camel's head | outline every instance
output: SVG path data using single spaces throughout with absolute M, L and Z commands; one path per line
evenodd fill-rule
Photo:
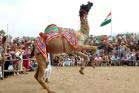
M 79 13 L 80 17 L 84 17 L 83 16 L 88 14 L 89 11 L 93 5 L 93 3 L 88 1 L 88 2 L 85 6 L 83 3 L 80 7 L 80 9 Z

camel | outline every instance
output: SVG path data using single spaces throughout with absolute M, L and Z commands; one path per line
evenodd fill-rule
M 79 15 L 80 17 L 80 22 L 81 26 L 79 31 L 75 31 L 72 29 L 59 27 L 54 24 L 48 25 L 43 34 L 43 32 L 39 33 L 40 37 L 36 38 L 33 49 L 31 55 L 35 55 L 36 59 L 36 60 L 38 63 L 38 67 L 36 72 L 34 76 L 37 81 L 39 82 L 42 87 L 48 91 L 48 93 L 54 93 L 48 86 L 46 81 L 45 83 L 43 79 L 44 73 L 44 71 L 48 64 L 47 52 L 48 53 L 56 54 L 59 53 L 70 53 L 78 55 L 84 58 L 85 61 L 83 62 L 81 67 L 79 71 L 81 73 L 79 74 L 84 74 L 84 70 L 86 62 L 88 61 L 88 57 L 83 51 L 87 49 L 90 49 L 94 51 L 95 52 L 96 50 L 96 46 L 85 45 L 84 43 L 85 41 L 89 36 L 89 27 L 87 18 L 89 10 L 90 10 L 93 5 L 93 3 L 89 2 L 85 5 L 83 3 L 80 7 Z

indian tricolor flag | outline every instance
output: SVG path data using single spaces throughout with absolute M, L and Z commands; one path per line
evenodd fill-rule
M 106 25 L 110 23 L 111 22 L 111 18 L 112 18 L 111 12 L 110 12 L 105 19 L 101 24 L 100 27 L 101 25 L 101 27 Z

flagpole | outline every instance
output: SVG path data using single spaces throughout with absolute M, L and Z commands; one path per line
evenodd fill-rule
M 7 25 L 7 38 L 8 36 L 8 23 Z
M 111 13 L 111 38 L 113 33 L 112 32 L 112 10 Z
M 9 37 L 8 34 L 9 36 L 9 32 L 8 29 L 9 31 L 8 25 L 7 23 L 7 35 L 6 46 L 7 48 L 7 45 Z
M 7 34 L 5 46 L 5 53 L 6 53 L 8 40 L 8 24 L 6 25 L 7 27 Z

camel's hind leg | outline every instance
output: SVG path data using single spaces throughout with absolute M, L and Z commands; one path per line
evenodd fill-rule
M 43 78 L 44 76 L 44 71 L 46 67 L 45 60 L 43 59 L 42 61 L 42 56 L 41 55 L 37 55 L 36 58 L 36 59 L 38 63 L 38 68 L 34 76 L 38 82 L 39 82 L 42 87 L 48 91 L 48 93 L 56 93 L 52 91 L 49 89 L 49 88 L 47 83 L 45 83 Z
M 84 53 L 80 52 L 76 52 L 76 54 L 84 58 L 84 62 L 82 62 L 81 68 L 79 72 L 82 74 L 84 74 L 84 72 L 83 72 L 86 64 L 89 59 L 88 55 Z M 84 50 L 91 49 L 95 54 L 96 50 L 96 46 L 84 45 L 79 47 L 82 49 L 86 49 Z M 94 65 L 93 64 L 93 66 L 94 66 Z
M 88 56 L 85 54 L 81 52 L 76 52 L 76 54 L 84 58 L 84 60 L 81 65 L 81 69 L 78 71 L 83 75 L 84 74 L 84 70 L 86 63 L 88 60 Z
M 91 50 L 93 52 L 93 56 L 96 52 L 97 48 L 97 46 L 84 45 L 83 46 L 79 46 L 82 48 L 87 50 Z M 93 63 L 91 64 L 93 68 L 95 68 L 95 64 Z

